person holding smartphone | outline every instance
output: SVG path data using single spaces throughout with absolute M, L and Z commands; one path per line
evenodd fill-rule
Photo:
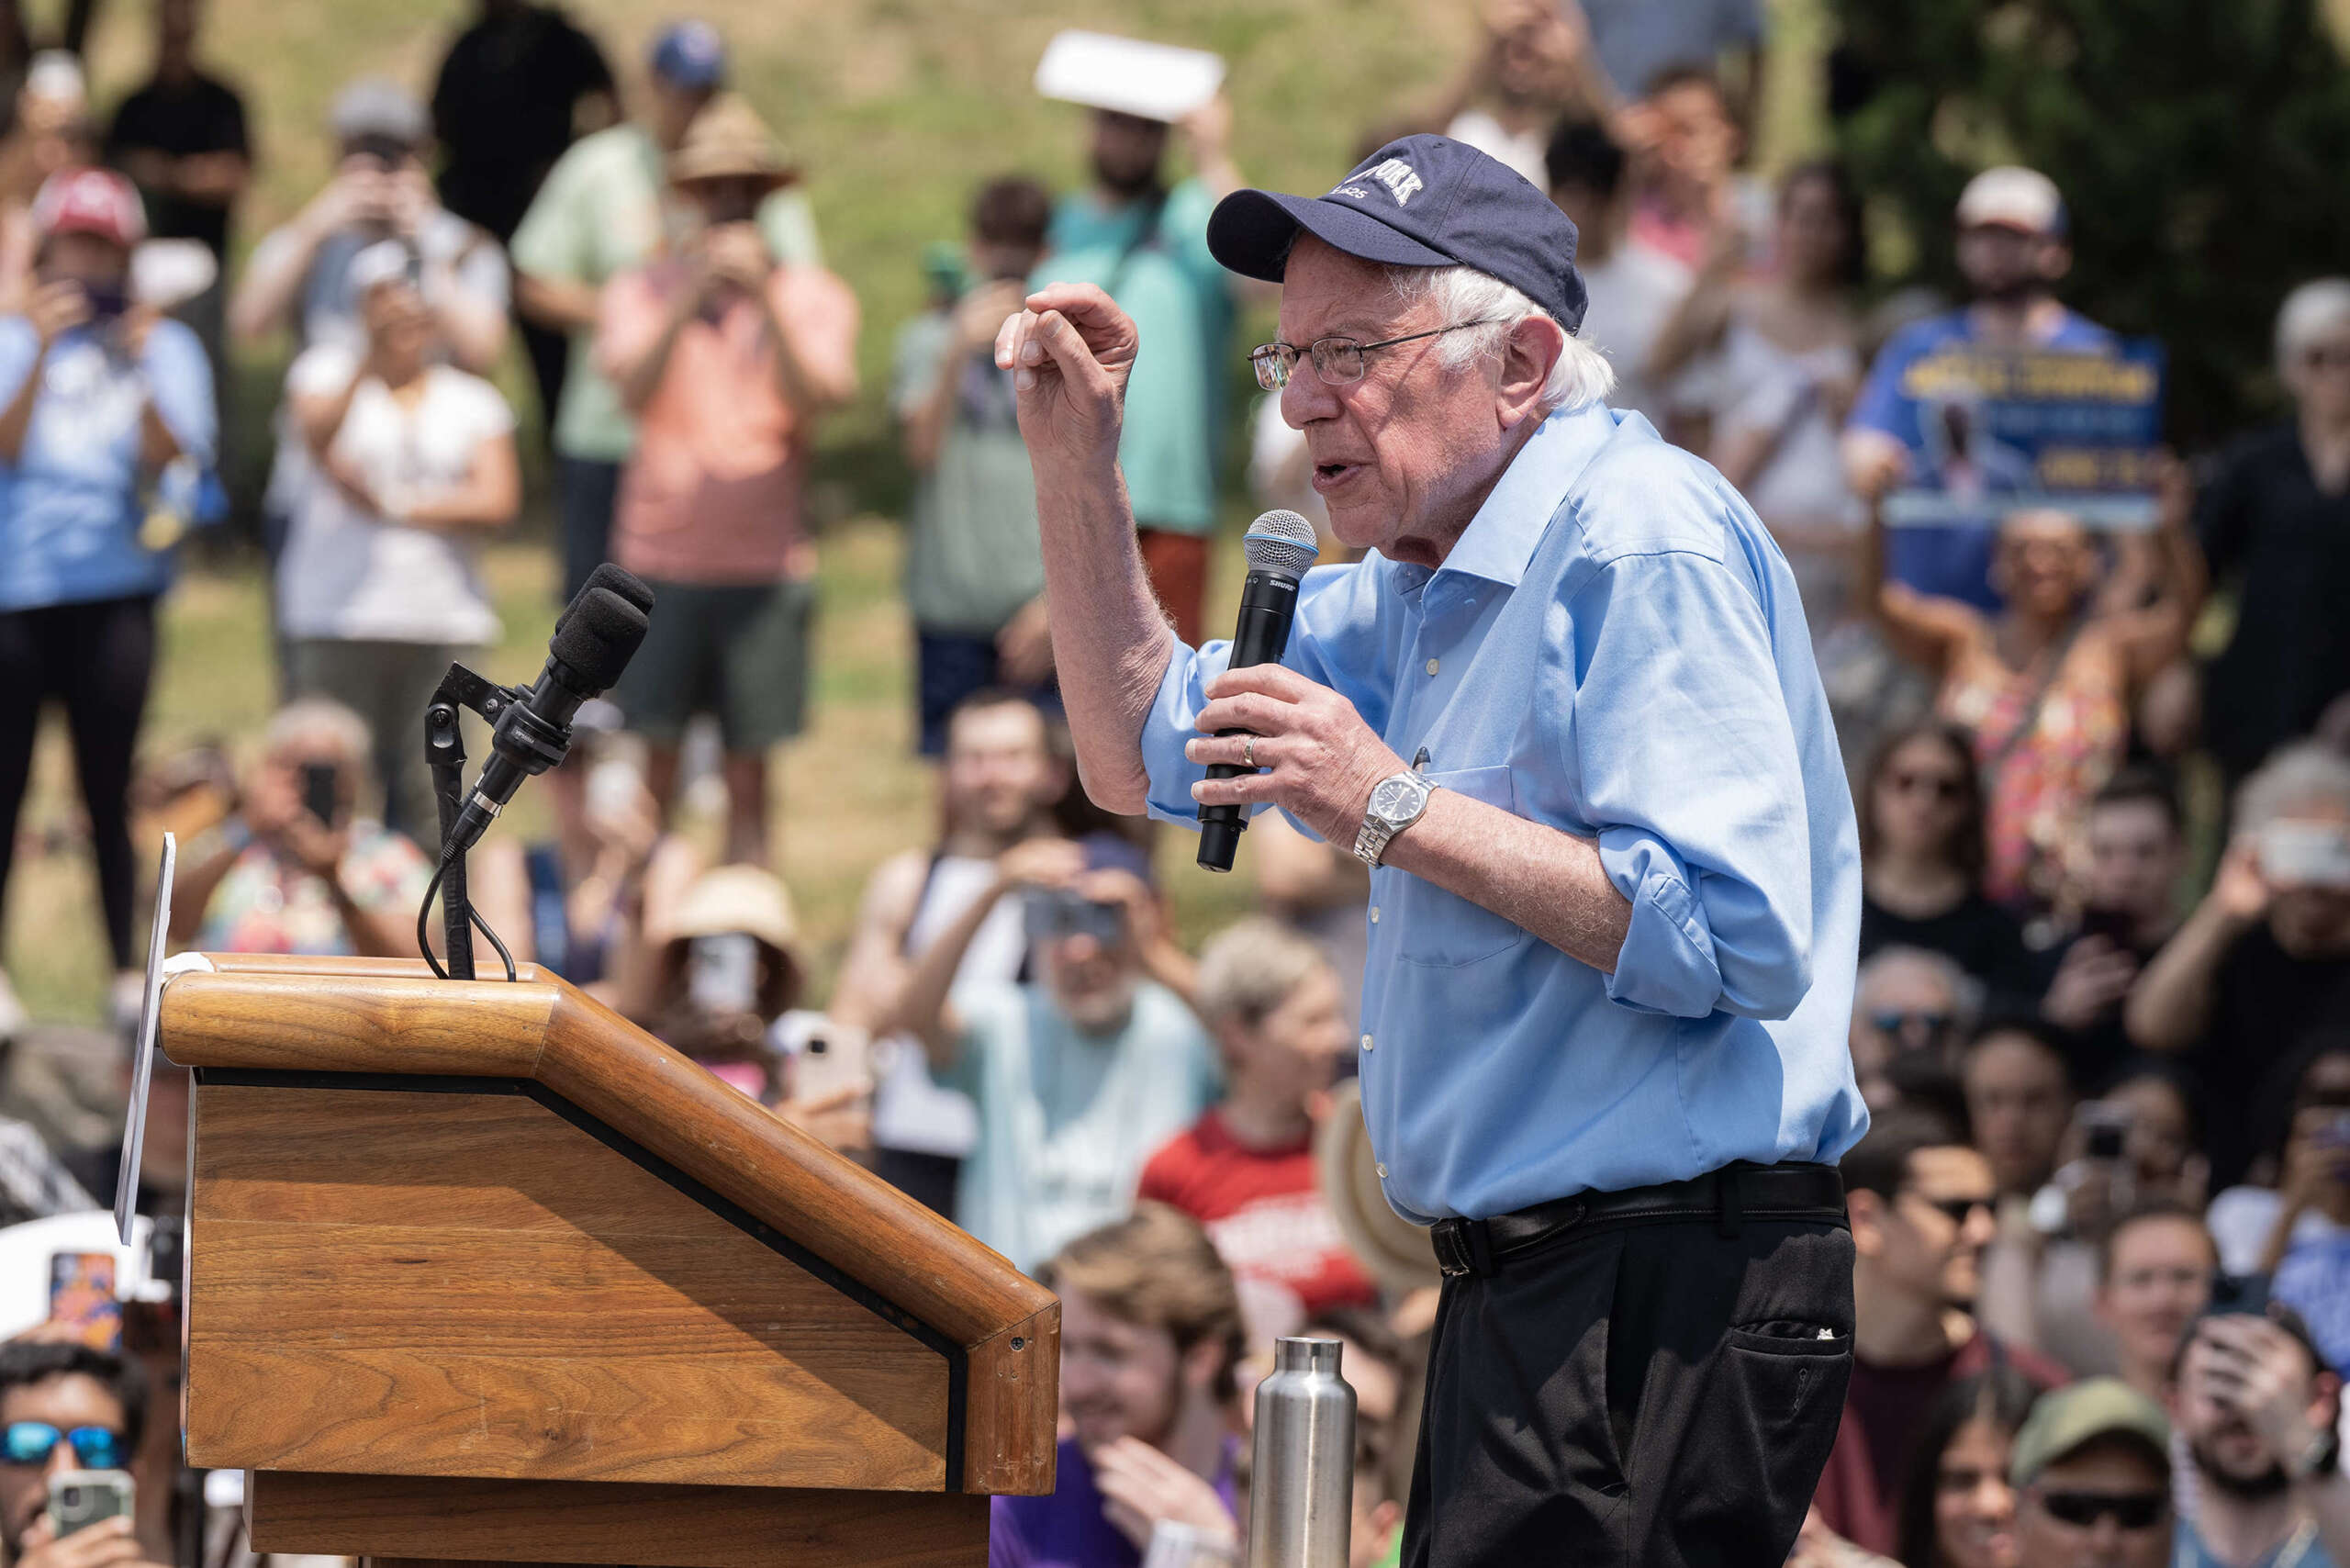
M 0 319 L 0 476 L 9 500 L 0 520 L 0 889 L 4 889 L 40 712 L 52 697 L 65 708 L 90 825 L 119 1017 L 136 1017 L 140 977 L 132 934 L 135 872 L 128 823 L 128 790 L 155 655 L 155 604 L 173 578 L 174 526 L 166 531 L 151 519 L 149 488 L 181 458 L 209 465 L 218 427 L 209 367 L 194 332 L 129 299 L 129 253 L 146 234 L 138 196 L 127 179 L 107 171 L 77 167 L 47 180 L 32 206 L 39 238 L 34 291 L 23 312 Z
M 118 1353 L 71 1343 L 21 1339 L 0 1345 L 0 1541 L 13 1568 L 152 1568 L 159 1560 L 139 1538 L 129 1515 L 104 1519 L 62 1536 L 50 1510 L 51 1479 L 70 1472 L 93 1472 L 127 1480 L 133 1489 L 149 1481 L 141 1448 L 147 1427 L 148 1382 L 139 1363 Z
M 172 913 L 171 936 L 206 950 L 310 955 L 414 956 L 416 916 L 431 865 L 413 842 L 384 827 L 370 810 L 369 736 L 364 720 L 336 703 L 310 698 L 282 708 L 267 728 L 263 756 L 247 777 L 240 812 L 213 834 L 191 843 L 181 859 Z M 493 924 L 515 930 L 522 915 L 484 906 L 482 913 Z

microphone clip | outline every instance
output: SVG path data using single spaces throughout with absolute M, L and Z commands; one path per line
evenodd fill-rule
M 527 689 L 498 686 L 460 664 L 453 663 L 435 690 L 426 713 L 425 757 L 431 775 L 442 843 L 450 841 L 464 803 L 463 766 L 466 758 L 462 736 L 461 711 L 470 710 L 501 734 L 529 733 L 532 756 L 544 742 L 538 733 L 550 728 L 529 711 Z M 470 909 L 465 882 L 464 858 L 462 852 L 447 857 L 442 874 L 446 970 L 453 979 L 475 979 Z M 548 758 L 535 772 L 560 760 L 571 739 L 566 728 Z

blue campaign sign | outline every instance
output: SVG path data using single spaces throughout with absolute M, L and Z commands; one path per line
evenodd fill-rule
M 1993 526 L 2012 511 L 2047 507 L 2075 512 L 2094 527 L 2148 528 L 2155 519 L 2156 463 L 2160 454 L 2164 352 L 2158 342 L 2134 339 L 2109 348 L 2002 350 L 1957 340 L 1911 361 L 1901 375 L 1897 397 L 1911 409 L 1908 477 L 1885 499 L 1885 519 L 1892 526 Z

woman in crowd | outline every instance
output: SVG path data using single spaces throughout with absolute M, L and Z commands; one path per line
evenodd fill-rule
M 1838 436 L 1862 376 L 1863 319 L 1857 294 L 1866 265 L 1858 193 L 1841 164 L 1824 160 L 1798 165 L 1782 179 L 1777 196 L 1773 271 L 1762 276 L 1744 276 L 1745 236 L 1729 230 L 1678 311 L 1661 332 L 1649 368 L 1661 385 L 1678 376 L 1674 402 L 1679 411 L 1704 415 L 1707 456 L 1746 498 L 1780 543 L 1794 569 L 1849 766 L 1857 767 L 1872 741 L 1869 721 L 1881 703 L 1888 661 L 1852 584 L 1860 509 L 1845 480 Z
M 2219 1193 L 2206 1217 L 2223 1272 L 2233 1274 L 2272 1273 L 2296 1249 L 2328 1245 L 2350 1231 L 2350 1045 L 2331 1042 L 2311 1047 L 2283 1079 L 2291 1086 L 2280 1121 L 2282 1137 L 2255 1176 L 2267 1175 L 2275 1185 L 2238 1184 Z
M 2016 1498 L 2008 1480 L 2012 1442 L 2039 1391 L 2034 1383 L 2011 1366 L 2001 1363 L 1946 1388 L 1919 1435 L 1900 1502 L 1899 1558 L 1906 1568 L 2016 1568 L 2020 1554 L 2014 1529 Z
M 1981 889 L 1985 860 L 1985 800 L 1969 738 L 1963 728 L 1930 721 L 1891 734 L 1880 745 L 1863 776 L 1857 804 L 1863 871 L 1863 898 L 1861 953 L 1864 959 L 1882 947 L 1899 946 L 1944 954 L 1987 988 L 1994 1002 L 2011 1005 L 2036 996 L 2036 979 L 2017 920 L 1987 901 Z
M 365 349 L 322 342 L 303 352 L 287 372 L 288 408 L 326 482 L 301 487 L 277 575 L 278 623 L 287 641 L 288 686 L 297 694 L 328 697 L 360 712 L 373 735 L 374 765 L 386 790 L 387 821 L 424 844 L 438 844 L 438 823 L 423 753 L 425 710 L 449 664 L 497 641 L 500 630 L 478 567 L 478 541 L 511 522 L 520 509 L 520 484 L 510 409 L 490 383 L 442 362 L 439 320 L 420 292 L 418 253 L 400 241 L 384 241 L 357 254 L 347 274 L 364 311 Z
M 2132 706 L 2148 683 L 2179 655 L 2202 590 L 2201 559 L 2187 532 L 2184 476 L 2175 471 L 2164 484 L 2154 596 L 2142 608 L 2107 609 L 2096 593 L 2106 570 L 2098 543 L 2080 517 L 2050 509 L 2012 512 L 2000 523 L 1990 577 L 2005 606 L 1996 617 L 1957 599 L 1922 594 L 1885 575 L 1885 529 L 1880 516 L 1864 531 L 1862 576 L 1891 644 L 1937 680 L 1940 716 L 1969 729 L 1986 796 L 1987 857 L 1984 891 L 1998 903 L 2030 910 L 2077 908 L 2088 873 L 2085 823 L 2089 800 L 2122 761 Z
M 207 838 L 191 843 L 179 868 L 172 909 L 171 935 L 201 950 L 303 955 L 414 956 L 417 914 L 431 875 L 431 864 L 412 842 L 383 826 L 374 814 L 367 728 L 355 713 L 332 702 L 308 699 L 280 709 L 264 733 L 263 756 L 245 779 L 241 810 Z M 501 912 L 483 911 L 494 925 Z
M 183 523 L 151 507 L 147 492 L 170 467 L 174 477 L 210 462 L 217 425 L 210 370 L 193 331 L 127 299 L 130 252 L 146 232 L 138 196 L 128 181 L 111 172 L 84 168 L 62 172 L 44 185 L 31 212 L 39 239 L 33 295 L 22 313 L 0 318 L 0 471 L 7 502 L 0 511 L 0 890 L 5 888 L 40 712 L 51 697 L 64 706 L 91 834 L 115 981 L 117 1016 L 135 1016 L 139 985 L 132 935 L 135 871 L 128 823 L 128 790 L 155 655 L 155 603 L 173 576 L 172 545 Z M 17 1011 L 13 996 L 0 980 L 0 1014 Z

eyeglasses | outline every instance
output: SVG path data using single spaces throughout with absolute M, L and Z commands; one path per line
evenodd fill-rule
M 1299 358 L 1309 357 L 1317 376 L 1326 385 L 1345 385 L 1360 381 L 1365 374 L 1364 355 L 1373 351 L 1493 323 L 1499 319 L 1487 318 L 1368 343 L 1342 336 L 1327 336 L 1315 340 L 1305 350 L 1280 342 L 1260 345 L 1248 355 L 1260 388 L 1277 392 L 1285 386 Z
M 1908 1194 L 1942 1214 L 1955 1226 L 1964 1226 L 1977 1210 L 1991 1212 L 1993 1204 L 1992 1198 L 1977 1196 L 1958 1196 L 1944 1198 L 1933 1198 L 1911 1190 Z
M 2038 1501 L 2051 1517 L 2065 1524 L 2083 1529 L 2093 1528 L 2099 1519 L 2109 1515 L 2122 1530 L 2143 1530 L 2152 1529 L 2161 1522 L 2168 1507 L 2167 1495 L 2159 1491 L 2116 1493 L 2079 1491 L 2042 1492 Z
M 1932 1036 L 1942 1036 L 1954 1027 L 1955 1016 L 1948 1013 L 1910 1010 L 1887 1010 L 1872 1013 L 1869 1016 L 1870 1025 L 1878 1031 L 1890 1036 L 1901 1036 L 1916 1030 Z
M 84 1469 L 104 1470 L 122 1468 L 124 1435 L 101 1427 L 77 1427 L 66 1431 L 50 1423 L 27 1420 L 9 1423 L 0 1434 L 0 1462 L 18 1465 L 37 1465 L 46 1463 L 61 1442 L 70 1443 L 77 1462 Z
M 1961 797 L 1964 787 L 1963 779 L 1952 774 L 1897 772 L 1886 776 L 1886 783 L 1897 793 L 1909 794 L 1922 790 L 1930 791 L 1937 801 L 1945 802 L 1956 801 Z

